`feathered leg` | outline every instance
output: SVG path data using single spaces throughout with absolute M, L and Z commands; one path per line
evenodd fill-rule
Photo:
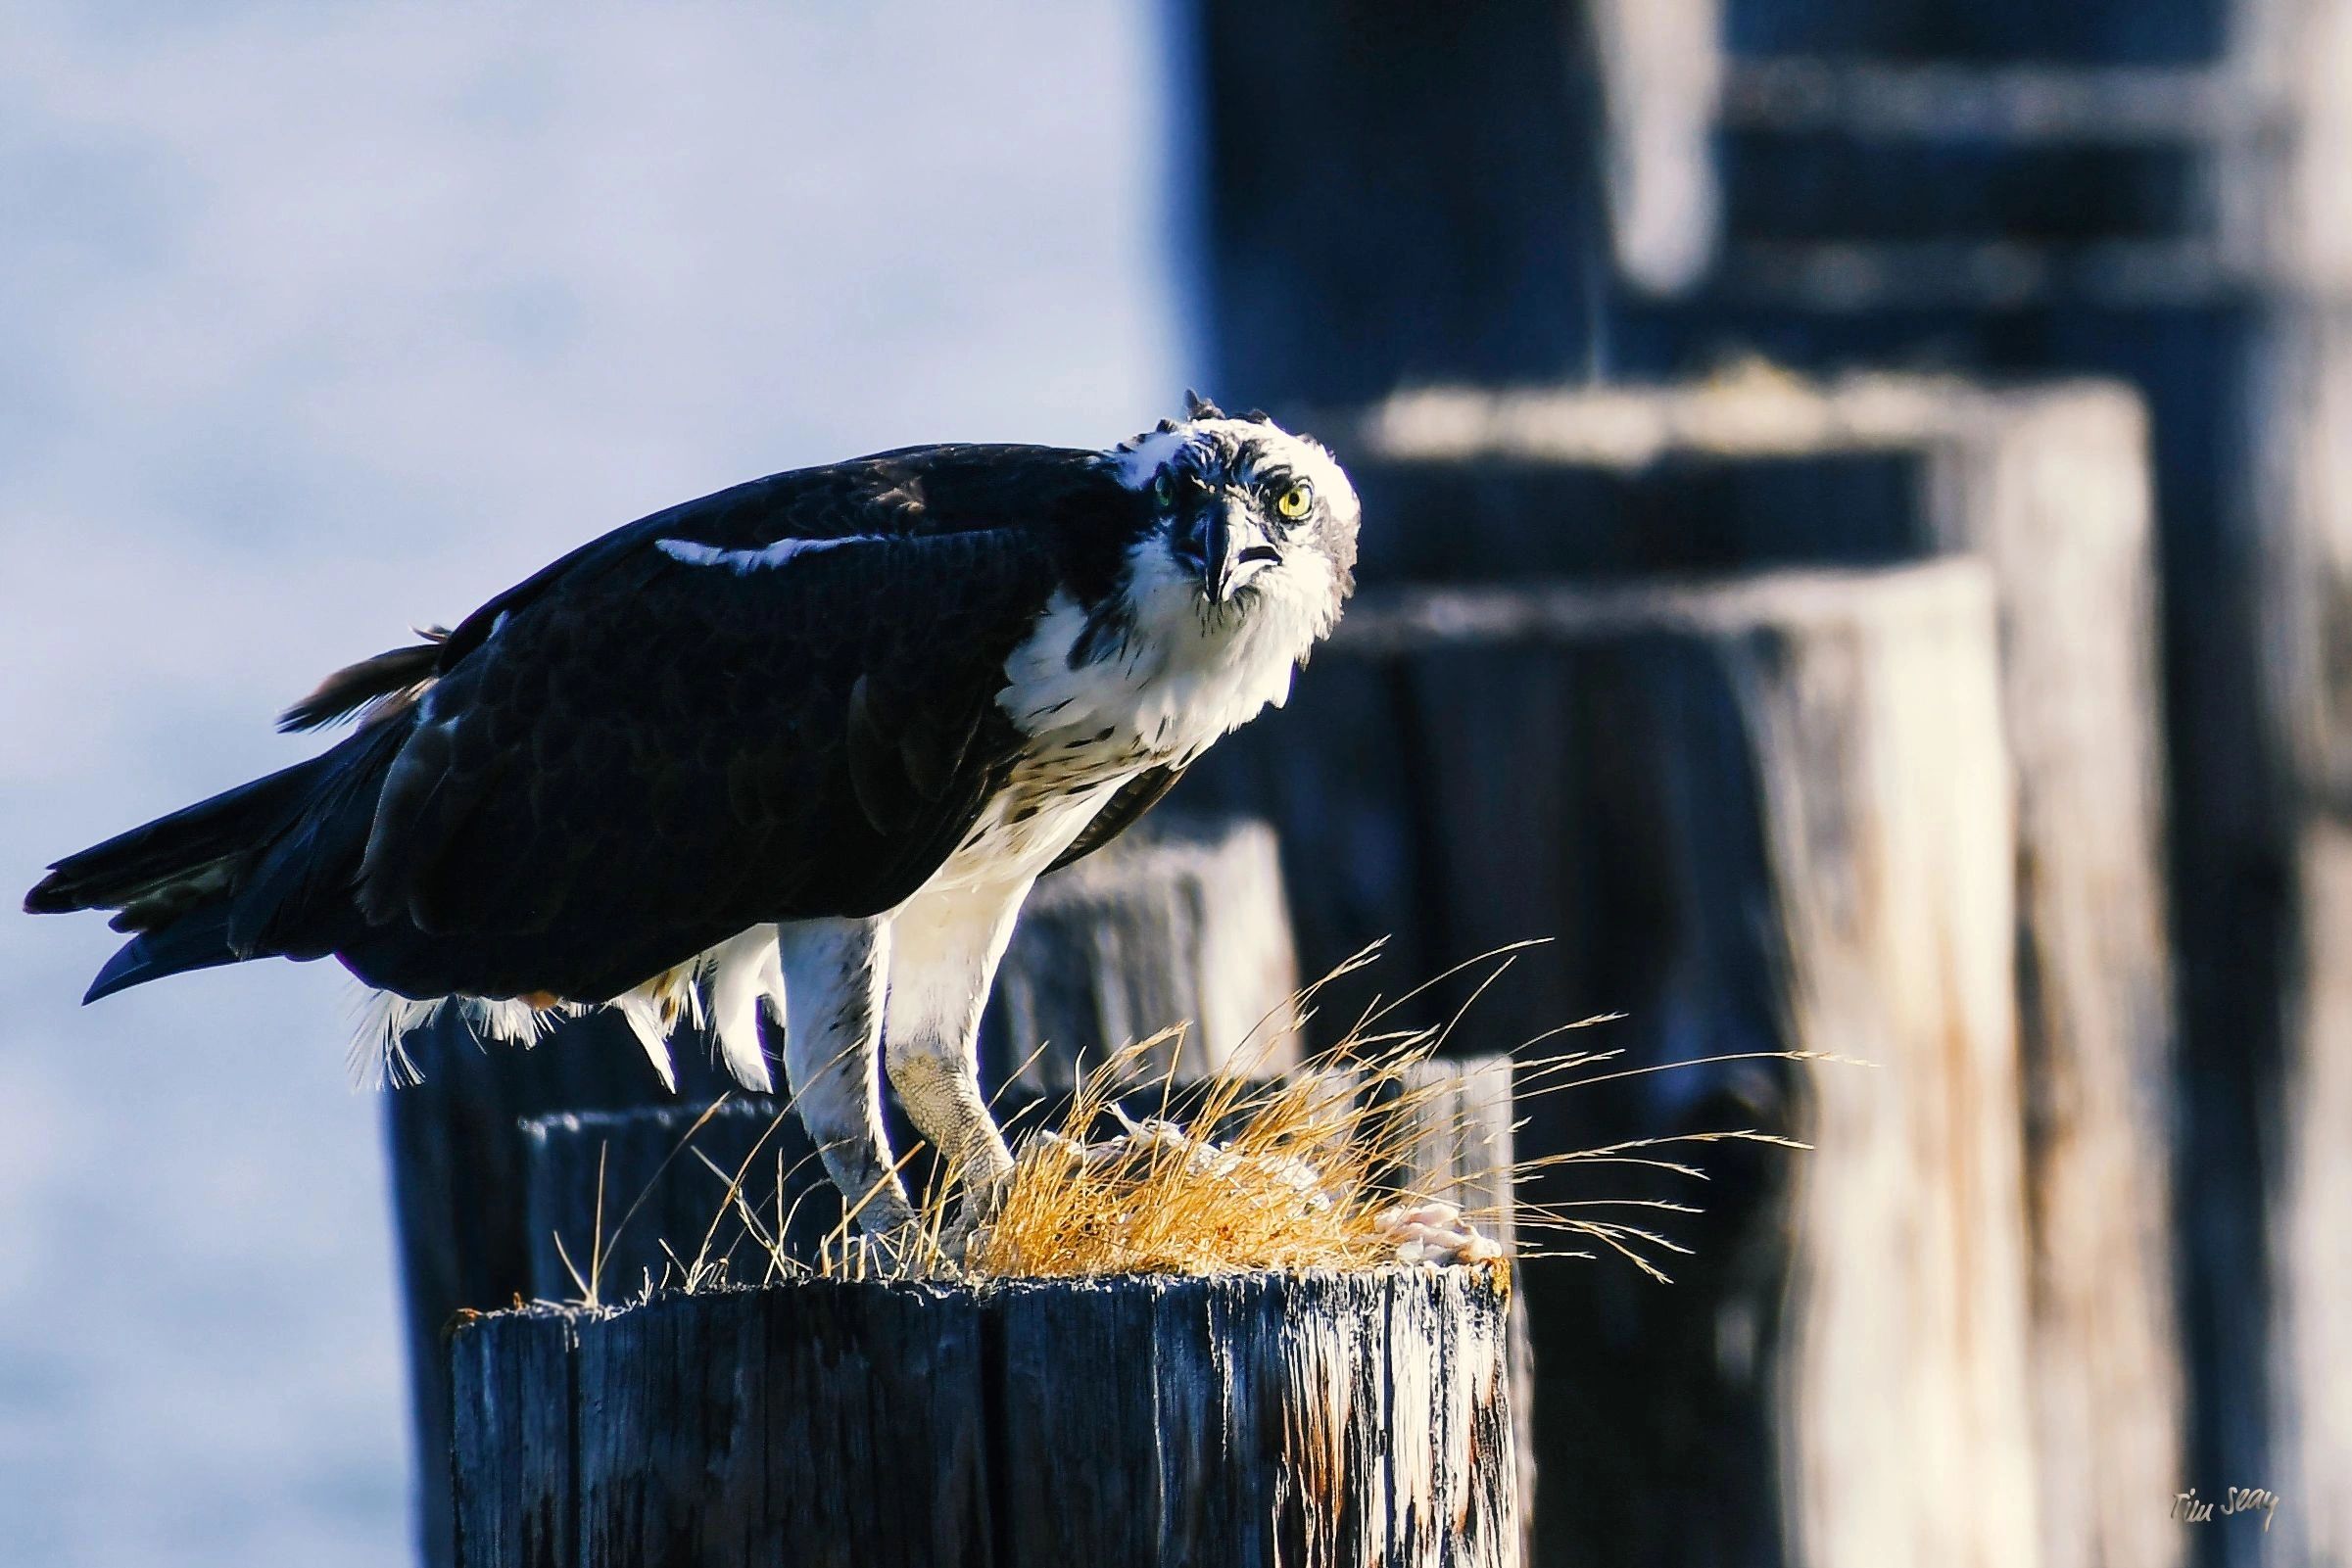
M 908 1116 L 961 1178 L 965 1194 L 963 1229 L 989 1216 L 1013 1168 L 1012 1157 L 982 1093 L 978 1071 L 978 1033 L 993 977 L 1032 881 L 1026 878 L 1014 883 L 924 891 L 892 918 L 891 980 L 886 1014 L 885 1054 L 890 1083 Z
M 888 920 L 811 920 L 779 926 L 777 943 L 784 983 L 787 1031 L 785 1069 L 797 1114 L 835 1182 L 868 1233 L 885 1234 L 914 1217 L 889 1150 L 882 1118 L 879 1050 L 884 992 L 890 960 L 891 932 Z

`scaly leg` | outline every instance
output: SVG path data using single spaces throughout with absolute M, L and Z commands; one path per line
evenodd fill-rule
M 868 1233 L 884 1234 L 911 1220 L 914 1214 L 894 1165 L 882 1119 L 879 1049 L 884 992 L 890 962 L 892 928 L 887 920 L 826 920 L 782 924 L 778 928 L 778 949 L 784 982 L 787 1030 L 785 1069 L 796 1111 L 833 1179 Z
M 989 1218 L 1013 1168 L 1012 1157 L 982 1093 L 978 1072 L 978 1034 L 986 1000 L 1031 879 L 1000 884 L 925 891 L 897 911 L 892 920 L 893 947 L 885 1032 L 885 1059 L 891 1085 L 908 1116 L 962 1179 L 965 1197 L 961 1230 Z

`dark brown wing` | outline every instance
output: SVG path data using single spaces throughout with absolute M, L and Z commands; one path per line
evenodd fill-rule
M 399 722 L 409 731 L 387 774 L 360 873 L 359 905 L 371 922 L 432 932 L 544 933 L 586 943 L 620 926 L 735 929 L 759 921 L 871 913 L 903 899 L 951 852 L 1010 765 L 1019 737 L 995 706 L 1006 658 L 1086 557 L 1117 559 L 1139 505 L 1086 453 L 1021 448 L 921 449 L 759 482 L 632 524 L 493 600 L 441 643 L 441 674 Z
M 298 706 L 302 724 L 363 713 L 361 730 L 312 761 L 68 858 L 28 900 L 32 908 L 120 907 L 139 933 L 100 977 L 98 992 L 178 971 L 264 955 L 338 956 L 364 979 L 410 995 L 552 993 L 590 1000 L 613 995 L 762 921 L 873 913 L 901 901 L 950 853 L 1009 766 L 1019 738 L 996 706 L 1005 661 L 1056 592 L 1106 593 L 1147 510 L 1091 453 L 1035 448 L 938 446 L 770 477 L 643 519 L 597 540 L 492 600 L 445 636 L 352 668 Z
M 846 545 L 749 570 L 677 560 L 657 549 L 520 611 L 430 691 L 387 776 L 360 876 L 360 909 L 375 922 L 405 919 L 426 932 L 565 931 L 587 942 L 609 925 L 709 921 L 733 928 L 766 920 L 871 913 L 903 899 L 946 857 L 1004 775 L 1019 738 L 994 706 L 1005 659 L 1040 613 L 1053 588 L 1052 562 L 1024 536 L 998 531 Z

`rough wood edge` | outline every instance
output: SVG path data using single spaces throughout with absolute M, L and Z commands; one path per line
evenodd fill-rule
M 1027 1282 L 986 1287 L 813 1283 L 658 1300 L 619 1311 L 545 1308 L 487 1315 L 457 1330 L 451 1356 L 461 1414 L 454 1460 L 467 1568 L 544 1561 L 640 1562 L 655 1544 L 725 1563 L 747 1542 L 766 1559 L 844 1561 L 849 1541 L 882 1542 L 874 1561 L 1015 1565 L 1198 1560 L 1498 1568 L 1519 1560 L 1503 1325 L 1509 1287 L 1501 1270 L 1395 1268 L 1360 1273 Z M 880 1442 L 920 1409 L 914 1441 L 882 1450 L 902 1480 L 938 1470 L 939 1488 L 894 1491 L 813 1441 L 827 1433 L 845 1450 Z M 839 1488 L 821 1498 L 794 1488 L 795 1469 Z M 765 1383 L 782 1372 L 801 1408 L 775 1402 Z

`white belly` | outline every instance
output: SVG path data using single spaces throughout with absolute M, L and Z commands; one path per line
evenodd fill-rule
M 926 891 L 1026 882 L 1041 874 L 1070 847 L 1123 784 L 1161 758 L 1139 743 L 1065 733 L 1040 736 L 956 849 L 924 887 Z

